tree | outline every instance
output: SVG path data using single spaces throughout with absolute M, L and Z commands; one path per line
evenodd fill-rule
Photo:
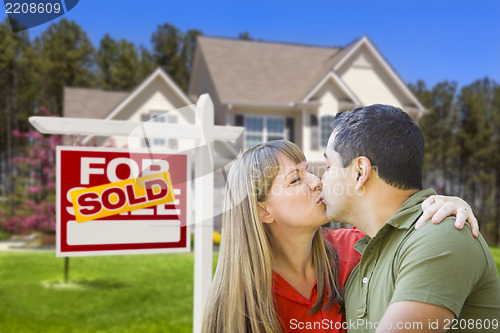
M 124 38 L 117 42 L 106 34 L 100 43 L 100 45 L 95 57 L 95 61 L 99 69 L 98 77 L 101 87 L 106 90 L 130 90 L 138 84 L 140 79 L 139 66 L 139 58 L 137 49 L 133 43 L 127 42 Z
M 28 125 L 26 120 L 32 113 L 35 95 L 36 95 L 36 76 L 34 72 L 34 54 L 30 45 L 28 32 L 24 31 L 16 34 L 11 33 L 8 22 L 4 21 L 0 26 L 0 87 L 1 91 L 0 96 L 0 115 L 2 119 L 1 124 L 3 125 L 0 131 L 0 170 L 1 174 L 6 176 L 4 189 L 9 197 L 9 212 L 13 214 L 13 206 L 12 197 L 15 186 L 14 181 L 12 160 L 16 153 L 16 149 L 15 138 L 12 137 L 12 129 L 25 129 Z
M 37 51 L 37 55 L 42 63 L 40 65 L 44 79 L 42 86 L 43 96 L 40 104 L 47 105 L 59 115 L 62 115 L 63 104 L 63 90 L 64 86 L 80 87 L 90 87 L 94 82 L 94 78 L 92 68 L 94 64 L 93 60 L 94 48 L 87 35 L 76 22 L 65 19 L 61 19 L 58 23 L 53 23 L 43 32 L 41 36 L 35 39 L 35 44 Z
M 253 41 L 253 39 L 250 35 L 248 31 L 244 31 L 246 32 L 241 33 L 238 35 L 238 39 L 242 40 Z
M 186 88 L 185 87 L 185 91 L 187 91 L 187 87 L 189 83 L 189 79 L 192 68 L 194 55 L 195 50 L 196 46 L 197 37 L 203 34 L 200 30 L 192 29 L 187 31 L 184 35 L 181 49 L 180 54 L 181 60 L 184 65 L 185 71 L 183 78 L 184 81 L 183 84 Z
M 492 125 L 492 102 L 495 83 L 485 78 L 462 88 L 458 98 L 459 117 L 457 125 L 457 140 L 460 150 L 458 161 L 461 167 L 458 173 L 460 177 L 459 181 L 462 188 L 461 194 L 473 200 L 474 207 L 479 211 L 481 226 L 485 230 L 487 222 L 491 220 L 493 207 L 489 207 L 492 199 L 494 189 L 492 185 L 495 181 L 495 171 L 497 167 L 494 162 L 499 149 L 490 143 L 495 130 Z
M 99 69 L 99 77 L 100 83 L 103 89 L 112 89 L 113 83 L 113 62 L 116 61 L 117 56 L 116 53 L 116 44 L 115 40 L 111 38 L 109 34 L 105 34 L 105 36 L 101 39 L 100 44 L 95 56 L 95 62 Z
M 420 123 L 426 142 L 426 148 L 424 168 L 427 181 L 432 183 L 439 193 L 448 193 L 449 189 L 449 180 L 448 166 L 453 150 L 449 150 L 452 145 L 451 123 L 453 119 L 455 96 L 457 85 L 455 82 L 444 81 L 437 84 L 429 91 L 424 82 L 419 81 L 416 86 L 412 86 L 412 89 L 421 102 L 427 107 L 429 113 L 421 118 Z
M 181 38 L 180 31 L 173 25 L 166 23 L 157 27 L 157 31 L 153 33 L 151 40 L 153 47 L 153 55 L 156 65 L 162 67 L 177 83 L 182 75 L 180 72 L 182 63 L 179 54 L 181 43 Z
M 491 106 L 491 124 L 493 128 L 493 133 L 490 144 L 494 147 L 496 147 L 491 162 L 494 167 L 495 178 L 494 187 L 494 197 L 491 204 L 494 206 L 494 211 L 492 219 L 494 221 L 493 226 L 494 244 L 500 244 L 500 168 L 498 167 L 500 164 L 500 152 L 497 147 L 500 147 L 500 85 L 496 84 L 493 89 L 493 96 Z
M 15 214 L 11 215 L 0 212 L 1 219 L 3 228 L 16 233 L 24 233 L 34 231 L 38 231 L 52 234 L 55 230 L 55 182 L 56 174 L 55 151 L 57 146 L 62 144 L 62 137 L 56 135 L 44 136 L 35 131 L 31 130 L 24 132 L 13 130 L 15 136 L 28 142 L 24 155 L 19 157 L 14 158 L 13 162 L 16 166 L 18 170 L 18 176 L 17 190 L 14 198 L 16 207 Z M 45 108 L 41 108 L 42 115 L 51 115 Z
M 152 54 L 145 46 L 141 45 L 139 48 L 140 50 L 140 54 L 139 71 L 138 69 L 139 75 L 139 79 L 140 81 L 144 80 L 147 76 L 151 74 L 155 68 L 155 64 L 153 55 Z
M 462 87 L 458 93 L 456 83 L 446 81 L 438 83 L 430 90 L 426 87 L 425 83 L 420 81 L 415 85 L 409 85 L 412 90 L 430 112 L 420 119 L 420 125 L 426 139 L 426 145 L 424 175 L 426 186 L 434 187 L 442 194 L 459 195 L 470 203 L 481 224 L 482 232 L 490 242 L 500 243 L 500 168 L 498 168 L 500 160 L 500 88 L 495 82 L 486 78 Z
M 166 23 L 157 27 L 157 31 L 153 33 L 151 40 L 153 47 L 153 58 L 156 65 L 164 69 L 180 87 L 180 88 L 186 92 L 188 87 L 193 55 L 197 36 L 203 34 L 198 30 L 190 30 L 183 34 L 173 25 Z

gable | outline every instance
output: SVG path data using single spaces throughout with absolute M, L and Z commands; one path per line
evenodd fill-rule
M 404 83 L 368 40 L 365 37 L 360 43 L 344 61 L 340 62 L 336 68 L 336 72 L 342 80 L 353 92 L 359 99 L 362 105 L 379 104 L 388 104 L 400 107 L 404 109 L 413 108 L 424 110 L 423 108 Z
M 177 86 L 161 69 L 157 69 L 138 87 L 124 100 L 107 115 L 106 119 L 142 121 L 141 115 L 150 115 L 151 111 L 160 112 L 167 112 L 181 108 L 193 104 Z M 194 112 L 180 112 L 178 116 L 186 123 L 194 123 L 195 119 Z
M 257 103 L 272 105 L 287 105 L 300 101 L 311 88 L 327 71 L 332 65 L 336 55 L 340 52 L 339 48 L 320 47 L 303 45 L 229 39 L 199 36 L 197 40 L 197 47 L 203 55 L 205 62 L 207 70 L 211 77 L 221 103 Z M 197 83 L 191 82 L 190 93 L 199 94 Z M 201 77 L 195 77 L 191 80 L 201 79 Z
M 304 100 L 304 102 L 319 102 L 319 114 L 333 114 L 342 109 L 348 109 L 360 104 L 359 100 L 341 80 L 335 73 L 329 72 L 309 94 Z
M 110 119 L 121 120 L 142 121 L 141 114 L 150 114 L 151 111 L 162 112 L 166 112 L 178 109 L 186 106 L 186 103 L 178 97 L 176 93 L 171 90 L 160 78 L 156 78 L 137 94 Z M 184 118 L 186 122 L 194 123 L 194 115 L 186 115 L 184 111 L 180 116 Z

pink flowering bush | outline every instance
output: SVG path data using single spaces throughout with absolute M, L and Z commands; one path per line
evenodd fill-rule
M 14 137 L 26 140 L 27 144 L 23 156 L 12 159 L 17 171 L 16 182 L 16 192 L 14 200 L 15 206 L 14 214 L 10 216 L 4 212 L 0 212 L 0 221 L 4 221 L 1 226 L 5 229 L 15 233 L 26 233 L 36 231 L 47 233 L 54 233 L 56 216 L 55 205 L 56 170 L 56 158 L 55 154 L 57 145 L 62 145 L 62 137 L 58 135 L 52 135 L 44 136 L 34 130 L 30 130 L 24 133 L 14 130 L 13 133 Z M 47 109 L 41 108 L 41 115 L 52 116 Z

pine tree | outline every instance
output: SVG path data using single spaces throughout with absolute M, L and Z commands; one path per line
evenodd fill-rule
M 157 27 L 157 31 L 153 33 L 151 40 L 153 47 L 153 58 L 156 65 L 164 69 L 168 74 L 179 86 L 182 90 L 186 92 L 188 87 L 195 45 L 197 36 L 203 34 L 198 30 L 190 30 L 183 34 L 173 25 L 166 23 Z
M 138 84 L 140 79 L 139 66 L 139 57 L 137 49 L 133 43 L 128 42 L 124 39 L 117 42 L 106 34 L 100 43 L 100 45 L 95 57 L 95 61 L 99 70 L 97 76 L 101 87 L 106 90 L 122 90 L 126 91 L 130 90 Z
M 0 86 L 1 90 L 0 95 L 0 114 L 2 126 L 0 130 L 0 173 L 2 177 L 0 181 L 3 185 L 0 192 L 7 195 L 9 199 L 9 203 L 8 208 L 9 214 L 13 214 L 13 194 L 15 187 L 15 180 L 12 160 L 19 149 L 16 146 L 16 140 L 12 135 L 12 129 L 26 129 L 29 125 L 26 120 L 32 113 L 35 97 L 37 93 L 36 88 L 36 75 L 34 72 L 34 54 L 29 41 L 29 33 L 25 31 L 14 34 L 10 31 L 9 23 L 6 21 L 0 24 Z
M 91 87 L 94 83 L 94 78 L 92 70 L 93 64 L 94 48 L 87 35 L 76 22 L 65 19 L 61 19 L 59 22 L 51 24 L 41 36 L 35 39 L 35 43 L 37 51 L 37 55 L 43 62 L 40 67 L 44 78 L 44 84 L 42 88 L 44 92 L 40 105 L 45 105 L 56 112 L 58 115 L 62 115 L 63 105 L 63 90 L 64 86 L 75 87 Z

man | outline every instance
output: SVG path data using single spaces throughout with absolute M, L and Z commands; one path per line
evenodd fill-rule
M 432 189 L 422 190 L 422 168 L 424 152 L 424 138 L 419 128 L 407 114 L 400 109 L 386 105 L 372 105 L 337 114 L 333 123 L 334 129 L 329 139 L 325 154 L 327 170 L 323 176 L 323 199 L 329 220 L 353 224 L 367 235 L 354 246 L 362 255 L 361 261 L 352 272 L 345 286 L 346 302 L 346 316 L 349 332 L 446 332 L 498 332 L 500 317 L 500 278 L 490 250 L 481 235 L 475 239 L 470 232 L 457 231 L 454 226 L 455 217 L 449 217 L 439 225 L 428 223 L 416 230 L 415 223 L 422 213 L 421 202 L 435 193 Z

